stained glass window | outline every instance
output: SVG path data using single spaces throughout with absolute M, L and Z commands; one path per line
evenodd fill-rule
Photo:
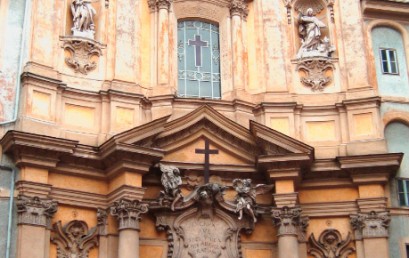
M 199 21 L 184 20 L 178 22 L 178 91 L 178 95 L 182 97 L 189 97 L 220 98 L 220 59 L 219 36 L 219 29 L 217 25 Z

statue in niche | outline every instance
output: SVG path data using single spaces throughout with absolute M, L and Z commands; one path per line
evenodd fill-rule
M 72 31 L 74 36 L 79 36 L 94 39 L 95 30 L 95 26 L 93 18 L 96 14 L 96 10 L 92 7 L 91 3 L 99 0 L 72 0 L 71 5 L 71 9 L 73 17 L 73 23 Z
M 335 47 L 330 45 L 328 37 L 324 37 L 321 41 L 321 29 L 326 27 L 326 25 L 313 15 L 313 8 L 308 8 L 305 14 L 302 14 L 299 19 L 299 34 L 301 38 L 301 45 L 299 50 L 297 54 L 297 59 L 308 57 L 329 57 L 331 53 L 335 51 Z
M 159 167 L 162 173 L 161 178 L 161 182 L 165 190 L 166 191 L 161 191 L 159 199 L 160 199 L 161 205 L 163 204 L 163 200 L 172 200 L 171 207 L 172 212 L 175 208 L 175 204 L 184 196 L 182 196 L 180 188 L 179 188 L 182 183 L 182 178 L 181 180 L 180 172 L 178 168 L 174 166 L 170 166 L 164 165 L 159 163 Z
M 264 194 L 271 190 L 273 186 L 271 185 L 258 184 L 256 187 L 251 187 L 251 179 L 233 179 L 233 186 L 237 193 L 235 198 L 236 204 L 236 208 L 235 212 L 239 214 L 239 220 L 241 220 L 243 216 L 243 211 L 246 211 L 252 218 L 255 223 L 258 221 L 255 215 L 256 196 L 260 194 Z

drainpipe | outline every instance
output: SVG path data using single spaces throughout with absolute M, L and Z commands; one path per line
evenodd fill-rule
M 18 114 L 19 103 L 20 101 L 21 76 L 23 68 L 24 57 L 26 56 L 26 44 L 28 31 L 30 27 L 31 19 L 31 1 L 33 0 L 26 0 L 25 3 L 25 10 L 23 20 L 23 25 L 20 52 L 18 70 L 15 87 L 16 89 L 15 100 L 15 104 L 13 116 L 11 120 L 0 122 L 0 126 L 16 122 Z
M 4 166 L 0 165 L 0 169 L 9 171 L 11 172 L 10 187 L 10 195 L 9 206 L 8 221 L 7 228 L 6 247 L 6 254 L 5 258 L 9 258 L 10 256 L 11 243 L 12 223 L 13 212 L 14 202 L 14 189 L 15 173 L 16 173 L 15 169 L 11 168 L 12 167 Z

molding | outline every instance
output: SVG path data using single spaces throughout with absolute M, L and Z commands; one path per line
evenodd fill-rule
M 350 214 L 354 214 L 358 212 L 358 204 L 354 201 L 344 201 L 340 202 L 333 202 L 317 203 L 313 203 L 299 204 L 303 211 L 303 214 L 311 218 L 319 218 L 338 217 L 349 216 Z

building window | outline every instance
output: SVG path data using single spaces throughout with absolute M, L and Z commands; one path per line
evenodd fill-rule
M 210 98 L 219 99 L 221 95 L 220 86 L 220 59 L 219 36 L 219 29 L 217 25 L 208 23 L 201 21 L 184 20 L 178 22 L 178 50 L 177 54 L 178 62 L 178 95 L 182 97 L 189 97 Z
M 398 179 L 398 192 L 399 204 L 402 206 L 409 206 L 409 179 Z
M 396 50 L 392 49 L 380 49 L 380 53 L 381 61 L 382 72 L 385 74 L 399 74 L 398 69 L 398 65 L 396 55 Z

